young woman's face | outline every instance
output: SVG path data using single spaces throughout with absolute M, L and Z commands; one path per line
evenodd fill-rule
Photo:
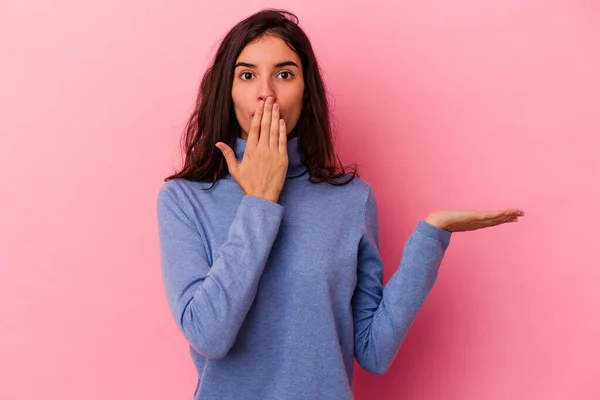
M 280 38 L 267 35 L 247 45 L 240 54 L 236 62 L 232 90 L 232 98 L 236 117 L 242 131 L 242 138 L 247 139 L 253 115 L 260 101 L 271 95 L 274 99 L 275 103 L 279 105 L 280 116 L 285 120 L 288 136 L 297 124 L 301 113 L 304 90 L 304 81 L 301 62 L 298 55 Z

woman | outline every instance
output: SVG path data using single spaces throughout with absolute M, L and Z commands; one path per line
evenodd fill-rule
M 399 268 L 383 288 L 383 268 L 379 250 L 377 205 L 373 191 L 355 172 L 348 174 L 338 168 L 332 144 L 327 99 L 314 52 L 295 15 L 279 10 L 264 10 L 240 22 L 226 35 L 201 83 L 196 110 L 190 119 L 185 137 L 185 162 L 182 171 L 167 178 L 158 195 L 158 214 L 164 283 L 171 312 L 188 342 L 199 377 L 194 399 L 352 399 L 353 358 L 365 369 L 377 374 L 386 373 L 422 304 L 432 288 L 453 232 L 472 230 L 514 221 L 523 214 L 520 210 L 481 212 L 471 210 L 437 211 L 420 220 L 406 244 Z

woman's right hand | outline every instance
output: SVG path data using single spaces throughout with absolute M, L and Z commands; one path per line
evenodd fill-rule
M 255 112 L 252 120 L 242 161 L 238 162 L 233 150 L 222 141 L 215 144 L 220 149 L 226 160 L 229 172 L 241 188 L 245 195 L 251 195 L 277 202 L 285 181 L 288 167 L 287 136 L 285 121 L 279 118 L 279 109 L 270 95 L 265 102 L 261 101 Z

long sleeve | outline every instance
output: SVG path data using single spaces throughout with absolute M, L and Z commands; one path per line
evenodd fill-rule
M 370 187 L 369 194 L 365 205 L 364 232 L 359 245 L 357 283 L 352 300 L 355 333 L 354 338 L 356 359 L 363 368 L 373 373 L 382 374 L 388 370 L 419 310 L 435 283 L 444 254 L 450 243 L 451 232 L 436 227 L 421 220 L 405 245 L 399 267 L 383 288 L 383 266 L 379 251 L 379 240 L 377 202 Z
M 240 328 L 254 300 L 260 279 L 273 244 L 277 236 L 284 209 L 281 205 L 261 198 L 248 195 L 243 196 L 228 232 L 227 239 L 217 251 L 211 265 L 200 233 L 176 197 L 164 185 L 159 192 L 157 200 L 157 209 L 163 281 L 170 309 L 180 329 L 191 346 L 199 353 L 208 358 L 223 358 L 235 342 Z

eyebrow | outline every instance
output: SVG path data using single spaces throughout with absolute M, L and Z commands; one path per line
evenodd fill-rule
M 275 65 L 275 68 L 280 68 L 286 66 L 294 66 L 298 68 L 299 68 L 297 64 L 295 62 L 291 61 L 285 61 L 279 63 Z M 256 68 L 258 67 L 254 64 L 243 62 L 239 62 L 235 65 L 234 69 L 240 67 L 252 68 Z

